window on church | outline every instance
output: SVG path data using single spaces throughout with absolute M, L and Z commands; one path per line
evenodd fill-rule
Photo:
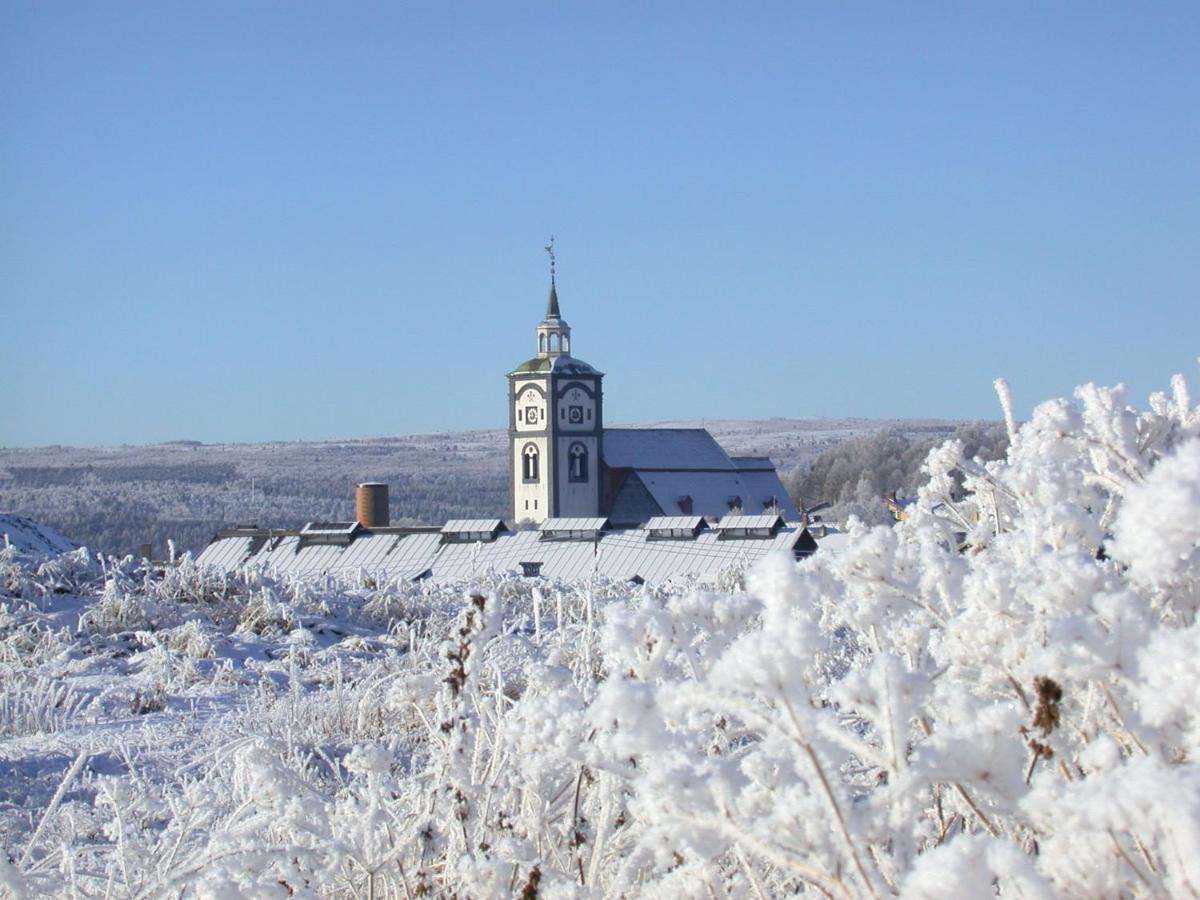
M 550 341 L 550 352 L 558 352 L 559 348 L 559 336 L 556 334 L 551 334 L 549 339 Z
M 544 333 L 539 336 L 539 352 L 547 352 L 547 337 Z
M 565 335 L 562 338 L 562 351 L 565 353 L 569 353 L 569 337 Z
M 588 450 L 581 442 L 572 445 L 569 451 L 569 481 L 574 482 L 586 482 L 588 478 Z
M 539 454 L 536 446 L 531 444 L 526 446 L 523 452 L 523 480 L 526 482 L 535 482 L 539 480 Z

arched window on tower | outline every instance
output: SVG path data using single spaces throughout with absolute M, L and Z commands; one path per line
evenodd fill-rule
M 562 337 L 562 351 L 565 355 L 570 353 L 570 337 L 564 334 Z
M 539 480 L 539 455 L 537 447 L 532 444 L 528 444 L 523 451 L 523 481 L 528 482 L 535 482 Z
M 588 450 L 582 443 L 574 443 L 569 450 L 569 482 L 586 482 L 588 478 Z
M 543 333 L 539 335 L 539 352 L 543 353 L 547 352 L 547 335 Z
M 556 333 L 551 333 L 549 346 L 552 353 L 559 351 L 559 335 Z

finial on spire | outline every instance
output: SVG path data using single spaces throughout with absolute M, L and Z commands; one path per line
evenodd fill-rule
M 549 244 L 544 247 L 549 256 L 550 262 L 550 270 L 552 285 L 554 284 L 555 278 L 556 262 L 554 248 L 554 236 L 551 234 Z

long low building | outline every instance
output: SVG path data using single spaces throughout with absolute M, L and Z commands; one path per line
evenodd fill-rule
M 251 567 L 302 577 L 362 573 L 381 579 L 456 581 L 493 573 L 575 580 L 595 575 L 638 583 L 662 584 L 680 577 L 714 585 L 723 573 L 747 568 L 768 554 L 783 551 L 798 559 L 816 551 L 816 543 L 805 528 L 788 524 L 780 515 L 727 516 L 713 523 L 701 516 L 655 517 L 637 529 L 610 529 L 605 518 L 553 518 L 544 520 L 536 530 L 509 530 L 502 520 L 455 520 L 439 528 L 365 527 L 358 523 L 310 523 L 298 531 L 238 527 L 221 531 L 197 558 L 198 564 L 230 571 Z

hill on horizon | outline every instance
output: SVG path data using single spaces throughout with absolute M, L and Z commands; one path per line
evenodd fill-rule
M 393 523 L 437 523 L 457 517 L 504 517 L 508 514 L 507 431 L 500 429 L 325 440 L 211 444 L 183 439 L 147 446 L 0 448 L 0 509 L 33 518 L 96 551 L 121 555 L 134 552 L 141 543 L 152 543 L 156 555 L 165 555 L 167 539 L 174 540 L 179 551 L 202 549 L 219 528 L 240 524 L 295 528 L 313 519 L 350 520 L 354 515 L 354 487 L 362 481 L 383 481 L 390 486 Z M 823 451 L 849 438 L 889 428 L 916 439 L 948 435 L 965 422 L 934 419 L 771 418 L 664 421 L 627 424 L 620 427 L 706 427 L 730 454 L 770 457 L 784 477 L 809 463 Z

